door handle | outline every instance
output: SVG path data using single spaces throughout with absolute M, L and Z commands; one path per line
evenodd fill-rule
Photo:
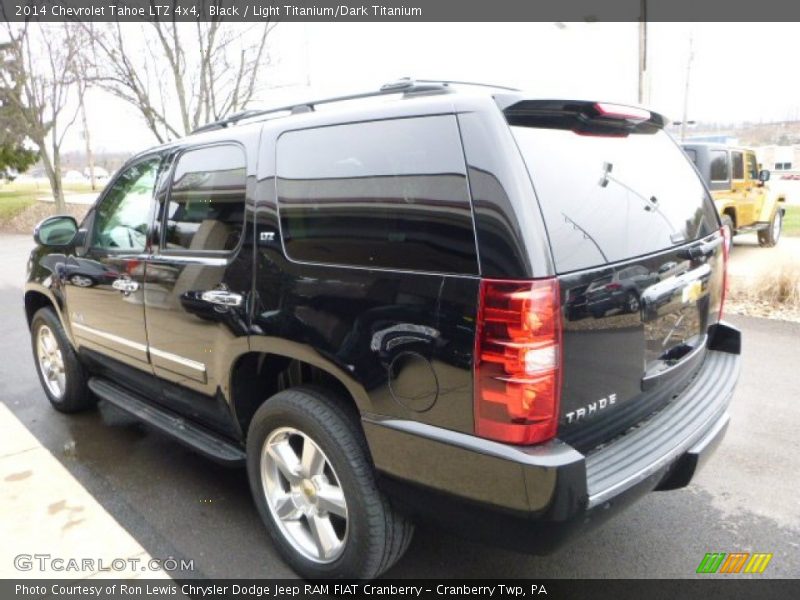
M 117 290 L 125 294 L 129 294 L 138 290 L 139 284 L 135 281 L 128 279 L 115 279 L 112 283 L 112 287 Z
M 229 307 L 237 307 L 242 305 L 243 301 L 243 297 L 242 295 L 224 290 L 213 290 L 202 292 L 201 299 L 206 302 L 217 305 Z

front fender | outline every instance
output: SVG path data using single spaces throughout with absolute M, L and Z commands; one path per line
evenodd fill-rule
M 757 220 L 759 222 L 769 223 L 779 209 L 783 210 L 779 203 L 781 198 L 776 194 L 767 193 L 764 199 L 759 212 Z

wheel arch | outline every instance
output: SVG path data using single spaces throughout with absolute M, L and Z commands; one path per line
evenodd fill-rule
M 244 439 L 253 414 L 270 397 L 281 390 L 302 385 L 311 385 L 331 391 L 347 410 L 360 421 L 360 415 L 370 411 L 371 401 L 364 387 L 343 369 L 326 359 L 313 349 L 305 345 L 277 338 L 259 337 L 251 338 L 249 350 L 236 356 L 231 365 L 229 386 L 232 415 Z
M 29 283 L 26 286 L 24 294 L 24 305 L 27 322 L 29 329 L 32 323 L 33 317 L 39 309 L 50 306 L 56 313 L 70 342 L 74 345 L 74 340 L 72 336 L 71 328 L 63 315 L 62 304 L 50 289 L 43 286 Z

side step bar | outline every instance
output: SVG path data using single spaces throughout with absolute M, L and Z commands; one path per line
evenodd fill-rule
M 202 454 L 227 466 L 243 466 L 246 460 L 245 452 L 233 444 L 165 410 L 143 401 L 133 393 L 105 379 L 92 377 L 87 384 L 93 393 L 122 410 L 149 424 Z

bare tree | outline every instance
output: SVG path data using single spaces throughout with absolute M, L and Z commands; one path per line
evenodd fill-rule
M 83 48 L 76 55 L 71 67 L 77 93 L 78 107 L 81 120 L 83 138 L 90 183 L 92 191 L 96 191 L 97 183 L 94 158 L 91 142 L 91 137 L 86 110 L 86 94 L 96 77 L 94 73 L 91 54 Z M 73 43 L 81 44 L 90 40 L 84 29 L 74 24 L 66 24 L 64 32 Z
M 98 86 L 135 106 L 154 135 L 161 142 L 185 135 L 204 123 L 244 110 L 254 98 L 264 82 L 266 69 L 269 65 L 268 39 L 276 24 L 268 21 L 254 25 L 228 24 L 216 21 L 194 23 L 152 22 L 144 24 L 84 23 L 84 28 L 90 34 Z
M 35 27 L 28 23 L 16 26 L 6 22 L 8 41 L 2 48 L 3 67 L 0 71 L 0 83 L 4 99 L 15 106 L 28 136 L 38 149 L 39 155 L 50 183 L 57 212 L 66 210 L 62 184 L 60 152 L 65 133 L 76 119 L 78 113 L 62 115 L 70 102 L 70 96 L 74 82 L 73 64 L 79 51 L 79 43 L 76 38 L 64 35 L 63 26 L 40 25 Z

